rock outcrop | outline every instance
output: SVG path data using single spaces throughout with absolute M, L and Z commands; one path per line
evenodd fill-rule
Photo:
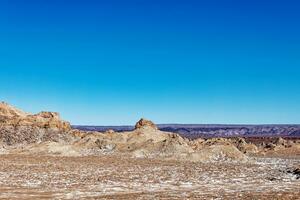
M 42 141 L 52 141 L 66 140 L 68 136 L 67 132 L 71 130 L 70 124 L 60 119 L 59 114 L 54 112 L 41 112 L 37 114 L 32 114 L 26 113 L 13 107 L 6 103 L 2 102 L 0 105 L 0 139 L 3 143 L 7 145 L 22 144 L 34 143 Z
M 63 131 L 69 131 L 71 128 L 70 123 L 64 121 L 60 119 L 59 113 L 53 112 L 41 112 L 37 114 L 32 115 L 19 110 L 11 106 L 6 103 L 2 102 L 1 104 L 0 102 L 0 126 L 11 126 L 15 127 L 20 126 L 26 126 L 43 128 L 56 129 Z
M 151 121 L 143 118 L 141 119 L 136 123 L 135 128 L 135 129 L 148 128 L 156 129 L 156 130 L 158 129 L 157 126 Z

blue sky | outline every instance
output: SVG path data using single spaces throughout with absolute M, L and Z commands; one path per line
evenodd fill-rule
M 74 124 L 112 125 L 133 124 L 141 117 L 146 117 L 157 123 L 206 123 L 245 124 L 300 123 L 300 4 L 296 1 L 224 1 L 218 0 L 202 1 L 189 1 L 137 0 L 119 1 L 115 0 L 97 1 L 87 0 L 83 1 L 33 0 L 23 1 L 19 0 L 2 0 L 0 4 L 0 99 L 10 103 L 29 112 L 37 112 L 41 110 L 59 111 L 64 118 Z

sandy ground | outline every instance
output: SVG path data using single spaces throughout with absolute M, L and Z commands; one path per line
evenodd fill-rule
M 300 159 L 260 158 L 253 159 L 247 163 L 197 163 L 126 158 L 117 155 L 113 156 L 62 157 L 34 155 L 0 155 L 0 199 L 7 199 L 233 199 L 300 199 L 300 180 L 293 175 L 286 172 L 287 168 L 300 164 Z

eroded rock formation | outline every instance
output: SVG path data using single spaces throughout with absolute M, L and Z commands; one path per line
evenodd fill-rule
M 256 145 L 250 142 L 246 142 L 245 138 L 215 138 L 190 140 L 174 133 L 160 131 L 154 123 L 150 120 L 142 119 L 137 122 L 133 131 L 122 132 L 122 133 L 109 130 L 105 132 L 87 131 L 72 129 L 69 123 L 60 119 L 59 114 L 54 112 L 41 112 L 37 114 L 29 114 L 15 108 L 5 103 L 0 103 L 0 141 L 5 146 L 16 146 L 15 153 L 47 153 L 66 156 L 100 155 L 117 153 L 126 156 L 141 158 L 171 159 L 176 160 L 201 162 L 222 161 L 247 161 L 247 155 L 260 154 L 292 152 L 294 154 L 300 151 L 300 144 L 296 141 L 289 141 L 279 138 L 274 141 Z M 17 147 L 22 144 L 22 149 Z
M 37 114 L 29 114 L 15 108 L 4 102 L 0 102 L 0 138 L 4 144 L 11 145 L 25 143 L 24 144 L 51 140 L 55 141 L 67 139 L 67 132 L 71 130 L 70 123 L 64 121 L 60 119 L 59 114 L 54 112 L 41 112 Z
M 136 129 L 147 128 L 158 129 L 157 126 L 151 121 L 143 118 L 141 119 L 136 123 L 135 128 Z

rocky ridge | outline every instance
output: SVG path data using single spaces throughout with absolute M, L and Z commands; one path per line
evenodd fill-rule
M 221 138 L 201 139 L 191 140 L 174 133 L 160 131 L 154 123 L 149 120 L 142 119 L 137 122 L 133 131 L 128 131 L 120 133 L 110 130 L 105 132 L 89 131 L 83 131 L 71 128 L 69 123 L 61 120 L 58 113 L 52 112 L 43 112 L 36 114 L 29 114 L 19 110 L 5 103 L 0 103 L 0 139 L 3 145 L 3 148 L 8 149 L 10 153 L 51 154 L 66 156 L 74 156 L 116 154 L 120 154 L 126 156 L 140 158 L 148 158 L 203 162 L 228 161 L 238 161 L 243 162 L 248 160 L 248 155 L 259 154 L 267 154 L 271 152 L 282 153 L 286 151 L 300 152 L 300 143 L 296 141 L 292 142 L 281 139 L 276 140 L 275 142 L 258 145 L 247 142 L 242 138 Z M 18 147 L 22 144 L 22 148 Z
M 68 122 L 61 120 L 59 114 L 55 112 L 41 112 L 37 114 L 31 114 L 27 113 L 15 108 L 4 102 L 0 102 L 0 139 L 4 144 L 9 145 L 22 144 L 20 143 L 27 144 L 34 143 L 42 141 L 50 141 L 67 140 L 68 135 L 67 132 L 71 130 L 71 126 Z

